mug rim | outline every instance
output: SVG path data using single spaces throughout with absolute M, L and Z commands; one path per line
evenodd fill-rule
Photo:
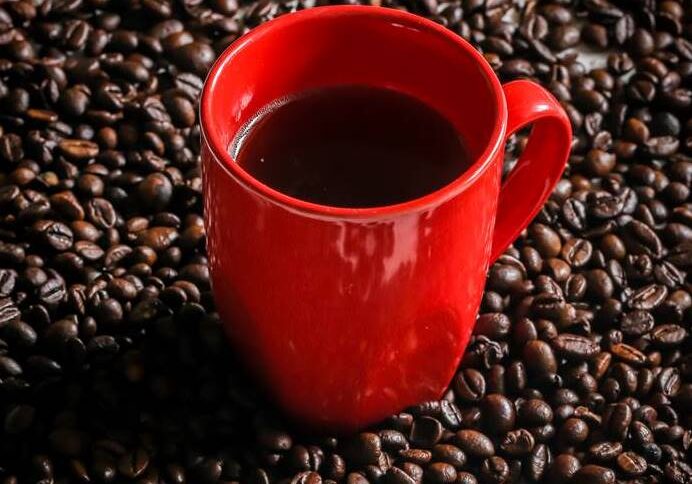
M 200 99 L 200 129 L 203 143 L 210 150 L 214 163 L 220 164 L 223 171 L 246 189 L 263 198 L 290 210 L 317 216 L 360 219 L 413 212 L 436 207 L 466 190 L 486 171 L 503 145 L 508 115 L 506 101 L 499 79 L 481 53 L 463 38 L 450 30 L 426 18 L 407 12 L 384 7 L 356 5 L 314 7 L 277 17 L 251 30 L 229 45 L 217 58 L 206 77 Z M 229 67 L 235 55 L 252 43 L 259 41 L 268 30 L 285 27 L 317 18 L 350 16 L 355 14 L 370 16 L 387 20 L 402 21 L 444 37 L 463 49 L 474 58 L 491 89 L 497 113 L 491 134 L 480 155 L 476 157 L 471 165 L 452 181 L 440 188 L 416 198 L 393 204 L 370 207 L 340 207 L 312 202 L 291 196 L 263 183 L 241 167 L 233 158 L 222 142 L 220 132 L 211 121 L 214 94 L 221 72 Z

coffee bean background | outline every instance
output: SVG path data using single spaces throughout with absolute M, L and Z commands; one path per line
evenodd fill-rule
M 688 0 L 562 0 L 544 3 L 530 0 L 384 0 L 369 3 L 410 10 L 445 25 L 479 47 L 503 81 L 527 76 L 543 84 L 564 104 L 575 132 L 569 167 L 547 204 L 517 242 L 491 267 L 477 328 L 458 372 L 442 400 L 422 403 L 351 437 L 307 436 L 290 427 L 245 377 L 222 336 L 210 292 L 202 215 L 197 100 L 205 73 L 216 55 L 243 32 L 278 15 L 330 1 L 160 0 L 21 0 L 0 3 L 0 483 L 268 483 L 497 484 L 522 481 L 587 484 L 692 482 L 692 353 L 691 349 L 692 181 L 692 6 Z M 519 135 L 508 142 L 508 169 L 526 140 Z M 602 53 L 603 65 L 587 69 L 579 52 Z

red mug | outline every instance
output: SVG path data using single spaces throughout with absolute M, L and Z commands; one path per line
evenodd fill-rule
M 314 429 L 346 432 L 371 424 L 411 404 L 440 397 L 454 373 L 472 332 L 489 266 L 529 223 L 551 192 L 563 171 L 571 143 L 570 122 L 557 101 L 539 85 L 522 79 L 502 86 L 483 56 L 456 34 L 426 19 L 396 10 L 374 7 L 342 6 L 315 8 L 284 16 L 258 27 L 234 43 L 218 59 L 208 75 L 201 97 L 202 161 L 207 242 L 212 282 L 218 310 L 235 349 L 282 409 L 295 420 Z M 227 150 L 239 129 L 270 102 L 308 89 L 345 84 L 390 88 L 416 97 L 442 113 L 463 136 L 474 163 L 449 185 L 415 200 L 373 208 L 341 208 L 311 203 L 288 196 L 258 181 L 236 164 Z M 534 124 L 523 154 L 505 182 L 501 182 L 504 144 L 508 136 L 530 123 Z

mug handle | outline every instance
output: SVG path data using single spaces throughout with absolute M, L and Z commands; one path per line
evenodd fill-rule
M 565 167 L 570 151 L 572 139 L 572 131 L 570 122 L 564 110 L 555 98 L 538 84 L 525 80 L 516 80 L 503 85 L 508 109 L 507 137 L 530 123 L 534 123 L 525 148 L 514 167 L 501 187 L 491 253 L 491 263 L 499 257 L 504 251 L 528 225 L 547 199 L 558 181 Z

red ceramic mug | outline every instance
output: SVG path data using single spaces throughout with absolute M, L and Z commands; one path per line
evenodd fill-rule
M 235 349 L 285 412 L 305 425 L 335 431 L 348 431 L 371 424 L 409 405 L 440 396 L 453 376 L 474 325 L 489 264 L 514 240 L 544 203 L 564 168 L 571 142 L 571 124 L 557 101 L 543 89 L 530 81 L 515 81 L 502 86 L 484 58 L 460 37 L 433 22 L 396 10 L 372 7 L 341 6 L 317 8 L 283 16 L 248 33 L 223 53 L 210 71 L 201 99 L 205 215 L 211 276 L 218 309 Z M 235 163 L 227 150 L 238 129 L 262 108 L 277 99 L 309 89 L 342 84 L 357 84 L 394 89 L 414 96 L 441 112 L 459 130 L 475 162 L 451 184 L 420 198 L 395 205 L 370 208 L 336 208 L 295 199 L 259 182 Z M 535 123 L 523 155 L 505 182 L 501 183 L 504 144 L 508 136 L 529 123 Z

